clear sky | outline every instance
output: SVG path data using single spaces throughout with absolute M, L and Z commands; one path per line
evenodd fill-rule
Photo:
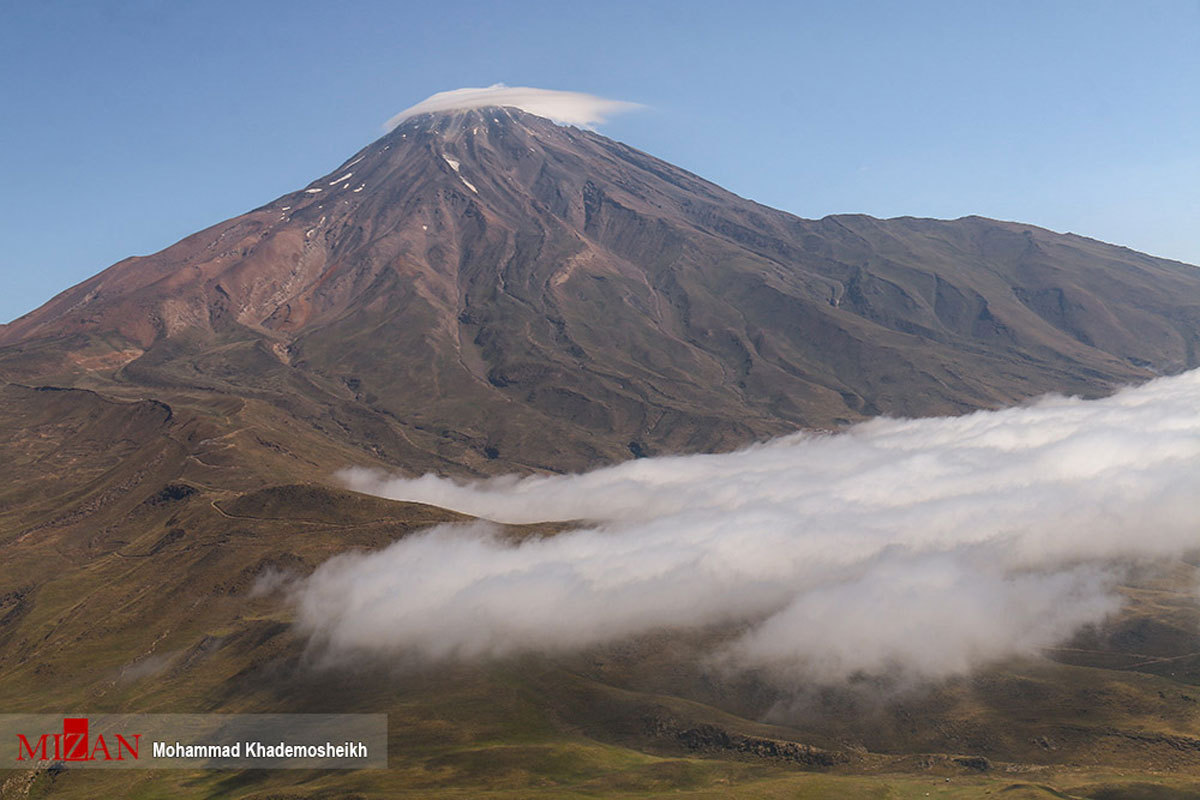
M 980 214 L 1066 230 L 1200 264 L 1200 1 L 1128 2 L 674 2 L 462 2 L 143 0 L 77 2 L 0 0 L 0 322 L 12 319 L 124 256 L 154 252 L 188 234 L 300 187 L 382 133 L 384 120 L 436 91 L 500 83 L 586 92 L 649 106 L 602 125 L 601 132 L 673 162 L 755 200 L 811 218 L 839 212 L 946 217 Z

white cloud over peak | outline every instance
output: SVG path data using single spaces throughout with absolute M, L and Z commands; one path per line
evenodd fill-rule
M 508 87 L 501 83 L 484 88 L 464 88 L 437 93 L 392 117 L 384 126 L 388 132 L 410 117 L 425 113 L 455 110 L 464 110 L 491 106 L 512 107 L 562 123 L 588 127 L 603 123 L 611 115 L 641 108 L 637 103 L 607 99 L 584 93 L 523 87 Z
M 428 659 L 492 657 L 526 650 L 553 651 L 596 645 L 663 628 L 695 629 L 725 622 L 746 626 L 719 659 L 731 667 L 765 668 L 783 679 L 836 680 L 863 670 L 943 678 L 1007 656 L 1036 653 L 1119 609 L 1121 564 L 1177 556 L 1200 543 L 1200 370 L 1090 401 L 1051 396 L 1024 407 L 939 419 L 870 421 L 837 435 L 798 434 L 733 453 L 638 460 L 580 475 L 500 479 L 466 484 L 435 477 L 399 479 L 358 469 L 342 473 L 348 486 L 381 496 L 430 503 L 501 521 L 592 519 L 584 529 L 512 545 L 487 524 L 439 526 L 373 553 L 338 556 L 317 569 L 296 591 L 300 625 L 333 653 L 409 653 Z

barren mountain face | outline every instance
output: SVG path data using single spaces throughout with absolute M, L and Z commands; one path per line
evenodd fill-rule
M 1186 391 L 1173 415 L 1141 408 L 1120 439 L 1053 451 L 1025 471 L 1003 472 L 1016 497 L 1034 473 L 1065 518 L 997 515 L 994 495 L 963 516 L 963 462 L 994 491 L 993 463 L 952 457 L 930 482 L 931 452 L 918 448 L 865 503 L 855 453 L 870 436 L 813 437 L 827 449 L 771 472 L 725 468 L 681 495 L 654 483 L 684 461 L 753 458 L 788 447 L 613 467 L 626 506 L 648 513 L 654 502 L 677 502 L 686 535 L 705 535 L 687 514 L 713 512 L 725 484 L 756 516 L 725 519 L 734 537 L 669 571 L 651 531 L 595 533 L 620 558 L 596 612 L 652 622 L 617 641 L 580 639 L 579 649 L 436 665 L 356 662 L 350 672 L 316 668 L 290 591 L 342 554 L 373 565 L 388 591 L 369 600 L 381 626 L 366 643 L 386 647 L 402 602 L 426 600 L 429 585 L 466 584 L 458 619 L 496 632 L 544 611 L 571 635 L 594 630 L 557 603 L 538 571 L 523 597 L 506 556 L 535 560 L 620 504 L 583 477 L 538 477 L 550 494 L 522 500 L 511 524 L 489 529 L 476 573 L 445 548 L 406 572 L 406 549 L 462 532 L 429 528 L 499 513 L 487 506 L 456 511 L 330 488 L 346 465 L 456 480 L 423 479 L 425 503 L 472 493 L 462 476 L 575 470 L 644 455 L 721 450 L 801 428 L 834 428 L 875 415 L 942 415 L 1011 404 L 1051 390 L 1092 395 L 1199 365 L 1200 270 L 1088 239 L 974 217 L 951 221 L 840 216 L 808 221 L 746 201 L 685 171 L 601 136 L 504 107 L 414 116 L 310 185 L 149 256 L 124 260 L 0 330 L 0 696 L 8 711 L 389 713 L 391 771 L 337 774 L 282 770 L 235 774 L 162 771 L 143 790 L 172 796 L 363 795 L 657 795 L 686 786 L 711 796 L 792 796 L 813 769 L 837 796 L 928 795 L 932 784 L 1043 797 L 1137 795 L 1150 778 L 1200 774 L 1200 646 L 1195 557 L 1140 564 L 1121 577 L 1119 613 L 1037 654 L 998 660 L 967 675 L 907 688 L 861 678 L 785 691 L 755 672 L 713 672 L 713 656 L 740 639 L 745 621 L 726 624 L 731 606 L 756 600 L 746 581 L 714 593 L 696 564 L 730 575 L 751 561 L 798 592 L 787 559 L 830 582 L 825 561 L 778 546 L 757 506 L 807 496 L 816 517 L 779 505 L 776 531 L 828 520 L 829 554 L 847 546 L 855 513 L 861 536 L 888 534 L 893 504 L 924 498 L 931 514 L 895 520 L 909 535 L 950 541 L 961 532 L 994 573 L 1014 550 L 1013 531 L 1097 549 L 1099 532 L 1136 554 L 1179 529 L 1187 547 L 1188 473 L 1171 466 L 1188 448 Z M 824 605 L 789 604 L 794 640 L 768 633 L 750 643 L 795 665 L 796 649 L 841 640 L 848 608 L 885 629 L 877 638 L 916 658 L 958 642 L 1046 644 L 1078 596 L 1033 603 L 1028 582 L 982 581 L 978 569 L 950 582 L 986 599 L 965 609 L 926 571 L 865 552 L 872 567 Z M 71 770 L 0 782 L 23 796 L 121 796 L 131 785 L 119 772 Z M 1113 466 L 1099 482 L 1094 446 L 1106 453 L 1158 453 L 1157 494 L 1123 494 L 1139 475 Z M 711 614 L 690 630 L 643 612 L 631 583 L 636 561 L 647 581 L 677 573 L 683 590 L 642 595 L 647 609 Z M 1015 420 L 990 439 L 999 465 L 1021 455 L 1042 406 L 997 414 Z M 947 445 L 974 419 L 911 423 Z M 456 618 L 444 608 L 415 615 L 442 638 Z M 916 608 L 933 619 L 914 636 L 897 621 Z M 351 573 L 336 601 L 375 585 Z M 918 583 L 906 605 L 876 591 Z M 978 621 L 948 637 L 944 621 L 977 613 Z M 488 594 L 470 591 L 489 570 L 504 573 Z M 975 541 L 992 525 L 995 554 Z M 558 550 L 548 572 L 570 575 Z M 1100 767 L 1118 777 L 1092 791 Z M 1007 614 L 1009 592 L 1029 616 Z M 738 535 L 756 533 L 761 558 Z
M 1072 235 L 978 218 L 946 221 L 839 216 L 807 221 L 750 202 L 662 161 L 594 133 L 562 126 L 509 107 L 416 115 L 309 186 L 147 257 L 125 260 L 0 330 L 0 374 L 14 381 L 167 386 L 257 397 L 405 469 L 419 450 L 444 470 L 575 469 L 644 454 L 723 449 L 803 427 L 829 428 L 874 415 L 935 415 L 1003 405 L 1051 390 L 1098 396 L 1122 384 L 1195 366 L 1200 323 L 1200 270 Z

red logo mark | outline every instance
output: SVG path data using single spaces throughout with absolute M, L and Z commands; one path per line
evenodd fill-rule
M 64 718 L 62 733 L 43 734 L 32 744 L 24 734 L 17 734 L 18 743 L 17 760 L 80 762 L 97 761 L 125 761 L 127 755 L 135 761 L 139 758 L 140 734 L 132 734 L 132 740 L 121 734 L 115 734 L 115 740 L 106 740 L 104 734 L 97 734 L 93 739 L 89 737 L 89 718 Z

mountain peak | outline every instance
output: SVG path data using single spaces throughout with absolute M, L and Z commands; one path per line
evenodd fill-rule
M 0 374 L 29 381 L 131 381 L 233 392 L 245 387 L 304 387 L 307 418 L 322 429 L 367 419 L 353 440 L 397 464 L 417 449 L 482 472 L 507 467 L 576 469 L 641 453 L 723 449 L 803 427 L 831 427 L 875 415 L 942 414 L 1002 405 L 1050 390 L 1095 395 L 1113 386 L 1196 365 L 1200 277 L 1194 269 L 1014 223 L 840 217 L 806 220 L 753 203 L 666 162 L 587 130 L 554 124 L 547 115 L 564 115 L 496 88 L 414 105 L 387 134 L 308 185 L 155 254 L 119 263 L 0 330 Z M 279 389 L 280 406 L 296 408 L 293 396 Z
M 613 114 L 634 110 L 642 106 L 636 103 L 608 99 L 584 93 L 526 87 L 509 87 L 500 83 L 484 88 L 464 88 L 436 93 L 392 117 L 384 126 L 389 132 L 407 120 L 421 115 L 489 108 L 513 108 L 560 123 L 588 127 L 602 123 Z
M 485 135 L 500 126 L 509 127 L 515 124 L 527 129 L 541 125 L 557 125 L 556 121 L 513 106 L 492 105 L 469 108 L 426 111 L 410 115 L 394 126 L 384 138 L 390 141 L 399 138 L 406 138 L 423 133 L 434 133 L 443 138 L 456 138 L 463 135 Z

